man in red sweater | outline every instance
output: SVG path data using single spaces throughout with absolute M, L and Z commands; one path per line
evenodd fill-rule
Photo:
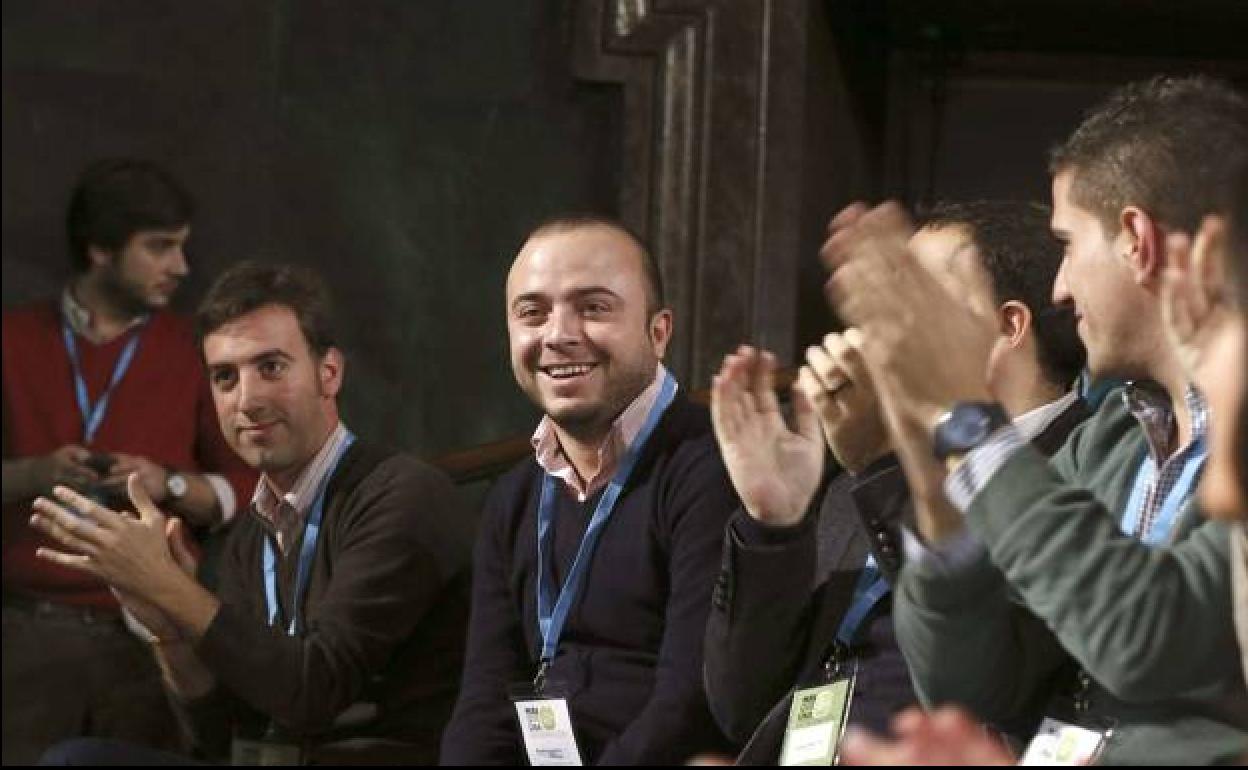
M 127 475 L 137 473 L 148 494 L 165 509 L 204 529 L 231 519 L 240 494 L 248 494 L 255 477 L 227 446 L 218 427 L 190 323 L 166 309 L 188 268 L 184 251 L 193 205 L 185 189 L 162 168 L 137 160 L 106 160 L 88 167 L 72 195 L 66 224 L 74 273 L 60 297 L 4 312 L 3 323 L 3 707 L 3 764 L 34 762 L 46 747 L 64 738 L 83 735 L 109 736 L 166 746 L 177 736 L 152 658 L 126 628 L 116 600 L 104 583 L 35 558 L 35 550 L 48 542 L 27 524 L 34 496 L 48 494 L 54 484 L 68 484 L 102 501 L 123 493 Z

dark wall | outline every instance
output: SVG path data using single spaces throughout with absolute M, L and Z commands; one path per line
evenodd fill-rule
M 139 0 L 6 0 L 3 6 L 3 299 L 6 306 L 56 291 L 67 274 L 62 219 L 68 190 L 83 165 L 103 155 L 139 155 L 165 162 L 183 178 L 200 202 L 191 245 L 193 277 L 178 304 L 190 310 L 216 271 L 243 257 L 303 263 L 321 270 L 338 295 L 348 356 L 345 419 L 365 435 L 432 454 L 531 430 L 533 415 L 514 386 L 507 361 L 502 299 L 504 275 L 521 238 L 533 221 L 566 208 L 613 213 L 617 204 L 620 100 L 617 87 L 574 83 L 570 71 L 570 0 L 427 0 L 216 0 L 210 3 Z

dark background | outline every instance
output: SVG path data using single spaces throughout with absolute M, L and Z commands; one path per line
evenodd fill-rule
M 3 5 L 3 299 L 5 307 L 58 291 L 67 273 L 62 218 L 68 192 L 81 168 L 101 156 L 140 155 L 166 163 L 188 184 L 200 202 L 191 242 L 192 278 L 177 303 L 189 311 L 216 271 L 240 258 L 300 262 L 320 269 L 338 294 L 349 360 L 344 414 L 357 432 L 431 455 L 531 431 L 535 415 L 514 387 L 507 361 L 502 295 L 506 269 L 525 232 L 538 219 L 567 209 L 619 213 L 626 115 L 622 87 L 577 79 L 572 68 L 575 0 L 6 0 Z M 773 12 L 794 20 L 792 45 L 804 52 L 805 75 L 774 95 L 802 107 L 797 252 L 776 257 L 796 264 L 798 306 L 786 309 L 795 352 L 833 324 L 820 297 L 821 272 L 814 257 L 827 215 L 854 197 L 899 196 L 911 204 L 946 197 L 1048 198 L 1045 150 L 1068 133 L 1084 110 L 1120 82 L 1160 72 L 1209 72 L 1244 82 L 1248 4 L 1237 0 L 944 2 L 909 0 L 776 1 Z M 691 0 L 651 0 L 657 9 L 712 5 Z

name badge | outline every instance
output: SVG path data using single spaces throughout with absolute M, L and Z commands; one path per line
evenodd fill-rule
M 530 766 L 581 766 L 583 762 L 574 735 L 566 698 L 544 697 L 546 698 L 519 699 L 514 701 L 518 721 Z
M 1107 736 L 1105 732 L 1082 727 L 1051 718 L 1045 718 L 1036 734 L 1028 745 L 1019 763 L 1025 766 L 1045 765 L 1052 766 L 1071 766 L 1092 764 L 1103 748 Z
M 853 690 L 854 676 L 842 676 L 824 685 L 796 690 L 793 696 L 779 764 L 783 766 L 814 766 L 834 764 L 840 740 L 846 723 Z

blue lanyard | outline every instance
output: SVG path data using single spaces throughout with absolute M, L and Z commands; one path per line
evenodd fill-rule
M 1142 518 L 1151 480 L 1155 484 L 1160 472 L 1153 457 L 1145 449 L 1145 456 L 1137 473 L 1133 488 L 1121 524 L 1122 532 L 1136 536 L 1147 545 L 1158 545 L 1167 541 L 1174 526 L 1179 508 L 1189 499 L 1207 457 L 1206 439 L 1202 436 L 1194 440 L 1188 449 L 1183 469 L 1179 477 L 1164 501 L 1160 512 L 1148 532 L 1137 533 Z
M 545 566 L 548 553 L 553 551 L 553 519 L 556 494 L 556 478 L 545 473 L 538 510 L 537 535 L 537 605 L 539 630 L 542 638 L 541 661 L 547 665 L 555 656 L 559 640 L 573 603 L 582 586 L 595 546 L 616 503 L 646 443 L 664 412 L 674 399 L 677 386 L 670 373 L 664 371 L 659 395 L 639 433 L 628 448 L 615 474 L 600 499 L 580 544 L 571 568 L 552 607 L 553 586 Z
M 836 639 L 846 647 L 852 646 L 854 638 L 871 609 L 890 589 L 890 585 L 879 569 L 872 555 L 869 554 L 854 590 L 853 599 L 836 633 Z
M 78 408 L 83 420 L 83 443 L 88 446 L 93 442 L 106 414 L 111 395 L 130 367 L 137 349 L 143 327 L 147 322 L 146 315 L 132 333 L 115 364 L 107 387 L 93 406 L 90 402 L 75 335 L 66 319 L 62 323 L 62 334 L 70 362 Z
M 297 567 L 294 595 L 290 614 L 291 618 L 287 633 L 294 637 L 298 624 L 299 612 L 309 582 L 311 565 L 316 549 L 328 485 L 344 455 L 356 438 L 349 432 L 319 486 L 316 497 L 307 518 Z M 278 605 L 276 556 L 271 539 L 266 537 L 264 541 L 263 570 L 265 581 L 265 595 L 270 628 L 277 624 Z

